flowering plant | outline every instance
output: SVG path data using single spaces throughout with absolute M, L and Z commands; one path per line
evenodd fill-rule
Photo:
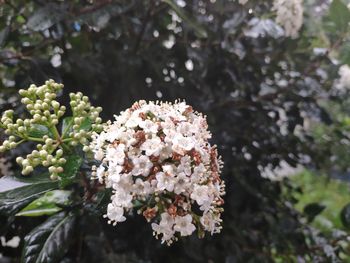
M 28 176 L 41 166 L 48 167 L 51 181 L 56 182 L 61 190 L 51 191 L 23 208 L 17 215 L 33 216 L 54 213 L 63 209 L 60 205 L 69 203 L 73 192 L 65 190 L 77 182 L 83 163 L 88 164 L 91 154 L 84 155 L 81 153 L 93 151 L 95 159 L 102 162 L 98 167 L 94 166 L 89 169 L 93 179 L 96 178 L 108 188 L 113 188 L 113 193 L 105 217 L 109 218 L 109 223 L 115 224 L 126 220 L 124 214 L 134 208 L 145 217 L 147 221 L 151 221 L 155 236 L 161 236 L 163 242 L 170 244 L 180 236 L 192 235 L 196 227 L 201 238 L 206 230 L 213 234 L 221 231 L 221 215 L 223 201 L 221 197 L 224 193 L 224 183 L 220 178 L 220 171 L 222 164 L 215 146 L 211 146 L 207 140 L 211 137 L 205 116 L 193 111 L 191 107 L 182 102 L 170 103 L 137 102 L 129 109 L 117 116 L 114 123 L 103 124 L 99 114 L 102 108 L 91 106 L 88 98 L 80 93 L 70 95 L 70 105 L 73 116 L 59 120 L 65 115 L 66 107 L 60 105 L 56 98 L 63 86 L 51 80 L 39 87 L 33 85 L 27 90 L 20 90 L 22 101 L 32 117 L 28 119 L 18 119 L 14 122 L 14 112 L 10 110 L 4 112 L 0 123 L 9 137 L 0 147 L 0 151 L 12 149 L 27 141 L 36 142 L 36 149 L 25 157 L 17 157 L 16 161 L 23 167 L 22 174 Z M 84 201 L 95 201 L 94 195 L 98 189 L 88 189 Z M 51 190 L 51 186 L 43 192 Z M 48 207 L 42 207 L 45 202 Z

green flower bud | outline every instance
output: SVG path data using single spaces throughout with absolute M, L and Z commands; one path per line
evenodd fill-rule
M 54 181 L 58 179 L 58 175 L 56 173 L 53 173 L 50 175 L 50 179 Z
M 51 165 L 48 169 L 51 174 L 54 173 L 56 173 L 56 167 L 52 166 Z
M 58 108 L 59 110 L 60 105 L 61 104 L 56 101 L 52 101 L 51 104 L 53 108 L 57 110 Z
M 24 133 L 25 132 L 25 128 L 22 126 L 18 128 L 18 132 L 20 133 Z
M 23 176 L 24 175 L 28 175 L 30 173 L 34 170 L 32 166 L 28 166 L 23 170 L 22 171 Z
M 85 152 L 89 152 L 90 151 L 90 147 L 85 145 L 83 148 L 84 153 Z
M 16 164 L 17 162 L 20 166 L 21 165 L 24 159 L 23 157 L 17 157 L 16 160 Z
M 34 114 L 33 119 L 35 122 L 39 122 L 41 120 L 41 116 L 38 114 Z
M 62 149 L 58 149 L 56 152 L 56 156 L 59 157 L 61 157 L 63 154 L 63 150 Z

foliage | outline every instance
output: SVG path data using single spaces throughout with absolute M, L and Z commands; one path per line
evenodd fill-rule
M 265 262 L 278 261 L 338 262 L 342 259 L 340 242 L 346 239 L 345 234 L 321 233 L 307 223 L 304 216 L 294 208 L 296 188 L 286 182 L 287 193 L 283 192 L 282 183 L 269 181 L 260 177 L 261 169 L 270 164 L 275 168 L 283 160 L 294 166 L 302 164 L 318 168 L 328 164 L 329 151 L 318 144 L 313 133 L 304 124 L 311 120 L 330 125 L 334 122 L 324 102 L 332 101 L 336 104 L 346 99 L 349 92 L 332 89 L 338 66 L 332 62 L 340 58 L 338 50 L 348 55 L 343 40 L 348 38 L 349 26 L 346 22 L 350 13 L 339 0 L 333 1 L 330 13 L 320 20 L 316 30 L 309 17 L 298 39 L 283 37 L 283 29 L 270 18 L 272 1 L 249 1 L 243 6 L 235 1 L 161 1 L 155 0 L 141 1 L 42 1 L 7 0 L 0 7 L 0 47 L 1 109 L 15 108 L 15 115 L 23 116 L 24 108 L 18 105 L 17 89 L 26 88 L 32 83 L 40 85 L 50 78 L 67 86 L 59 98 L 62 105 L 68 105 L 70 92 L 80 91 L 91 96 L 94 105 L 101 105 L 104 109 L 102 116 L 107 120 L 139 99 L 154 100 L 159 99 L 172 101 L 182 97 L 196 109 L 207 114 L 213 137 L 225 162 L 224 179 L 227 185 L 223 218 L 223 232 L 219 235 L 202 239 L 189 237 L 168 248 L 153 239 L 151 230 L 142 218 L 130 215 L 128 221 L 113 228 L 102 218 L 111 193 L 101 191 L 96 183 L 89 180 L 89 168 L 86 163 L 74 161 L 64 170 L 79 171 L 79 179 L 60 185 L 42 180 L 40 167 L 28 178 L 0 178 L 19 181 L 15 188 L 0 192 L 1 234 L 8 240 L 15 236 L 22 238 L 19 247 L 14 249 L 1 248 L 1 254 L 19 261 L 19 251 L 23 251 L 22 262 L 117 262 L 189 262 Z M 69 203 L 52 201 L 61 211 L 50 216 L 30 217 L 14 216 L 28 204 L 31 209 L 36 198 L 45 198 L 43 194 L 63 187 L 72 192 Z M 31 144 L 21 146 L 13 155 L 20 155 L 32 148 Z M 344 136 L 338 134 L 332 140 L 339 142 Z
M 332 179 L 325 176 L 319 176 L 309 171 L 305 171 L 291 178 L 292 183 L 302 188 L 302 193 L 298 194 L 297 199 L 298 197 L 299 202 L 296 206 L 297 209 L 302 212 L 305 208 L 305 207 L 311 203 L 318 203 L 324 207 L 319 216 L 317 216 L 313 222 L 314 226 L 322 230 L 330 231 L 335 228 L 346 230 L 341 220 L 341 212 L 345 205 L 349 202 L 350 196 L 349 184 L 345 184 L 341 181 L 336 179 Z

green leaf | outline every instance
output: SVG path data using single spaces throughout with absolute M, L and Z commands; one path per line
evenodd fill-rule
M 0 193 L 0 214 L 9 215 L 16 213 L 19 209 L 23 207 L 36 198 L 49 191 L 54 189 L 58 186 L 57 182 L 41 182 L 39 183 L 30 184 L 22 186 L 6 191 Z
M 62 134 L 66 134 L 68 133 L 72 130 L 73 118 L 74 117 L 65 117 L 62 122 L 61 132 Z
M 345 43 L 340 49 L 340 53 L 339 57 L 342 63 L 342 64 L 346 64 L 350 65 L 350 43 Z
M 83 160 L 81 156 L 77 155 L 71 155 L 66 157 L 67 161 L 63 167 L 64 171 L 63 173 L 59 174 L 60 179 L 61 178 L 60 182 L 60 186 L 63 188 L 71 184 L 75 181 L 77 173 L 78 172 Z
M 88 118 L 85 118 L 79 127 L 79 129 L 88 131 L 91 130 L 92 124 L 91 120 L 87 117 Z
M 307 217 L 309 222 L 312 222 L 316 216 L 320 214 L 326 207 L 326 206 L 318 204 L 319 203 L 310 203 L 304 207 L 304 213 L 305 213 Z
M 349 26 L 350 18 L 350 11 L 344 3 L 340 0 L 333 0 L 329 10 L 329 17 L 331 21 L 335 24 L 337 31 L 344 32 L 346 32 Z
M 16 216 L 35 216 L 50 215 L 62 210 L 62 208 L 56 205 L 68 205 L 70 202 L 71 191 L 59 190 L 54 190 L 46 193 L 42 196 L 32 202 L 24 208 L 18 213 L 17 212 Z
M 9 31 L 9 27 L 7 27 L 3 29 L 0 32 L 0 47 L 3 47 L 5 42 L 6 42 L 6 40 L 8 36 L 10 29 Z
M 30 16 L 27 22 L 27 27 L 32 30 L 37 31 L 41 31 L 45 30 L 49 28 L 61 20 L 65 15 L 65 10 L 63 7 L 53 3 L 50 3 L 45 6 L 37 10 L 34 14 Z
M 45 135 L 51 135 L 48 127 L 47 127 L 43 125 L 37 124 L 32 124 L 28 132 L 28 134 L 30 137 L 41 138 Z
M 186 12 L 175 3 L 171 0 L 163 0 L 163 2 L 164 2 L 170 6 L 184 22 L 188 24 L 188 26 L 189 26 L 194 29 L 195 33 L 199 36 L 197 37 L 206 38 L 208 37 L 208 34 L 206 30 L 192 18 L 190 18 Z
M 346 228 L 350 229 L 350 203 L 348 204 L 342 209 L 341 214 L 341 219 L 342 223 Z
M 32 263 L 55 262 L 59 262 L 60 260 L 66 253 L 74 235 L 74 228 L 76 217 L 73 213 L 66 215 L 64 212 L 54 215 L 49 218 L 42 224 L 33 229 L 25 238 L 21 261 L 23 263 Z
M 67 134 L 72 131 L 72 125 L 74 124 L 73 121 L 73 117 L 67 117 L 63 119 L 62 126 L 61 130 L 62 134 Z M 87 131 L 91 130 L 92 124 L 91 120 L 87 117 L 83 120 L 83 121 L 79 127 L 79 129 L 85 130 Z

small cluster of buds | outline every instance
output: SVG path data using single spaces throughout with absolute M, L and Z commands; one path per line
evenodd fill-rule
M 198 234 L 201 238 L 207 230 L 211 234 L 220 232 L 221 228 L 222 196 L 225 192 L 225 184 L 220 178 L 222 163 L 217 153 L 216 147 L 209 144 L 208 140 L 211 136 L 207 124 L 205 116 L 195 111 L 184 102 L 166 103 L 157 103 L 140 101 L 119 115 L 114 123 L 109 122 L 102 133 L 95 135 L 91 147 L 95 154 L 95 159 L 101 161 L 101 165 L 94 168 L 94 175 L 108 187 L 113 189 L 113 195 L 106 214 L 110 223 L 116 224 L 126 220 L 125 213 L 130 212 L 137 207 L 137 212 L 143 215 L 151 225 L 155 236 L 160 238 L 169 245 L 180 237 L 191 235 L 197 228 Z
M 84 95 L 80 92 L 76 93 L 70 93 L 70 104 L 72 111 L 73 117 L 72 119 L 71 130 L 63 131 L 69 133 L 69 137 L 72 138 L 70 145 L 75 146 L 79 144 L 79 143 L 85 146 L 83 151 L 89 151 L 89 140 L 91 137 L 93 131 L 97 132 L 103 130 L 102 120 L 99 116 L 100 112 L 102 111 L 102 107 L 95 107 L 90 104 L 88 96 L 82 96 Z M 91 129 L 87 129 L 81 128 L 82 125 L 85 120 L 90 120 L 91 124 Z
M 101 118 L 98 116 L 102 109 L 99 107 L 92 107 L 88 98 L 80 93 L 74 94 L 70 94 L 73 117 L 68 118 L 64 126 L 61 134 L 59 131 L 60 119 L 65 115 L 66 107 L 61 105 L 56 99 L 58 94 L 62 89 L 64 85 L 56 83 L 52 80 L 48 80 L 44 85 L 40 86 L 31 85 L 27 90 L 22 89 L 18 92 L 22 97 L 21 101 L 25 106 L 32 118 L 14 120 L 14 114 L 13 110 L 8 110 L 3 113 L 0 122 L 0 127 L 4 129 L 8 137 L 0 147 L 0 153 L 17 147 L 22 142 L 30 141 L 37 142 L 36 149 L 25 157 L 17 157 L 16 162 L 22 166 L 22 174 L 27 175 L 40 165 L 47 167 L 52 179 L 57 179 L 60 173 L 64 171 L 63 167 L 66 162 L 64 151 L 73 146 L 82 145 L 86 151 L 92 132 L 100 132 L 103 128 Z M 82 122 L 87 122 L 89 125 L 82 127 Z

